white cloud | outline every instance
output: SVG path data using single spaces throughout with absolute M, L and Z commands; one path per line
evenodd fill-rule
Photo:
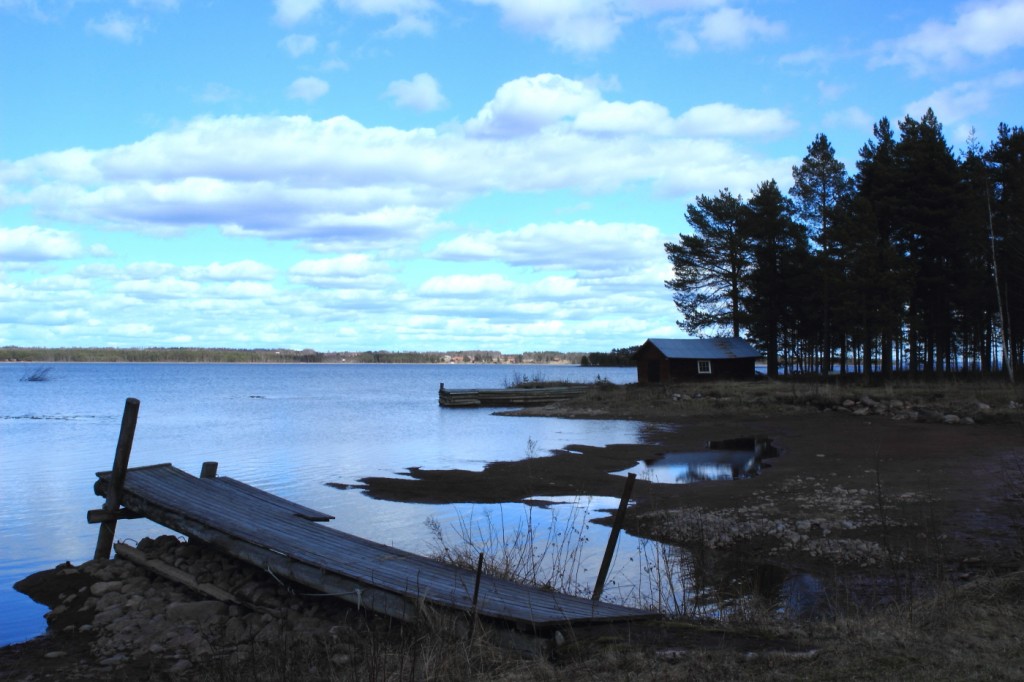
M 466 130 L 473 135 L 500 137 L 515 137 L 533 134 L 548 125 L 576 115 L 600 102 L 601 96 L 598 90 L 593 86 L 555 74 L 546 73 L 533 77 L 523 77 L 504 84 L 499 88 L 494 98 L 485 105 L 474 118 L 466 123 Z
M 673 15 L 664 20 L 660 27 L 671 35 L 670 41 L 674 50 L 695 51 L 698 46 L 688 28 L 690 15 L 699 14 L 723 5 L 726 0 L 561 0 L 557 2 L 538 0 L 469 0 L 477 4 L 495 6 L 500 12 L 504 22 L 521 31 L 543 37 L 562 50 L 582 54 L 594 53 L 609 48 L 621 35 L 624 28 L 637 20 L 668 14 Z
M 142 299 L 182 299 L 194 297 L 200 290 L 200 284 L 174 277 L 161 277 L 154 279 L 134 279 L 116 283 L 113 288 L 116 292 Z
M 567 2 L 552 2 L 513 0 L 470 0 L 478 4 L 493 5 L 500 9 L 504 21 L 521 30 L 543 36 L 560 48 L 568 51 L 585 53 L 602 50 L 611 45 L 619 36 L 622 24 L 628 21 L 628 16 L 616 10 L 614 3 L 603 0 L 571 0 Z
M 517 284 L 499 274 L 469 275 L 456 274 L 431 277 L 420 286 L 419 293 L 430 296 L 447 297 L 477 297 L 483 295 L 500 295 L 514 290 Z
M 289 53 L 294 58 L 310 53 L 316 50 L 317 44 L 317 38 L 311 35 L 291 34 L 280 40 L 279 45 Z
M 297 240 L 320 250 L 350 252 L 386 246 L 407 248 L 444 228 L 444 212 L 476 196 L 556 190 L 589 193 L 645 184 L 659 194 L 685 196 L 726 186 L 746 188 L 769 177 L 787 176 L 794 159 L 758 157 L 757 141 L 733 144 L 730 136 L 778 136 L 793 123 L 778 109 L 746 109 L 723 103 L 694 107 L 674 120 L 662 105 L 648 101 L 608 102 L 593 85 L 551 74 L 508 82 L 464 128 L 447 123 L 439 128 L 366 127 L 346 117 L 317 120 L 302 116 L 205 116 L 136 142 L 106 149 L 53 152 L 0 164 L 0 200 L 12 207 L 31 205 L 38 216 L 61 221 L 161 232 L 216 227 L 226 234 Z
M 276 8 L 275 19 L 278 23 L 285 25 L 292 25 L 302 21 L 318 10 L 323 5 L 323 0 L 273 0 Z
M 680 132 L 697 136 L 747 136 L 780 135 L 790 131 L 796 127 L 796 123 L 780 110 L 775 108 L 763 109 L 746 109 L 722 102 L 693 107 L 679 117 L 678 121 Z
M 904 65 L 914 74 L 920 75 L 937 67 L 950 68 L 961 66 L 971 57 L 990 57 L 1024 46 L 1024 0 L 1001 0 L 993 2 L 976 2 L 962 6 L 953 24 L 933 20 L 926 22 L 915 32 L 897 40 L 879 42 L 874 47 L 875 54 L 871 61 L 871 65 Z
M 614 223 L 600 224 L 589 221 L 576 221 L 571 223 L 531 224 L 515 230 L 501 232 L 489 231 L 461 235 L 438 246 L 431 255 L 435 259 L 460 261 L 495 260 L 519 267 L 570 270 L 587 277 L 599 276 L 606 277 L 613 273 L 624 274 L 646 266 L 650 261 L 664 258 L 663 235 L 656 227 L 642 224 Z
M 602 102 L 582 111 L 576 116 L 574 126 L 580 131 L 598 134 L 637 134 L 658 135 L 671 134 L 674 123 L 667 109 L 663 106 L 652 102 L 642 101 L 630 103 L 620 102 Z
M 933 109 L 939 120 L 945 123 L 957 123 L 965 120 L 974 115 L 988 110 L 992 99 L 1000 90 L 1021 88 L 1024 84 L 1024 70 L 1013 70 L 1000 73 L 993 77 L 979 80 L 958 82 L 948 87 L 939 90 L 906 105 L 904 112 L 918 119 L 929 107 Z
M 671 17 L 658 23 L 659 31 L 668 35 L 667 44 L 670 50 L 683 53 L 690 54 L 698 52 L 700 48 L 700 44 L 692 30 L 692 22 L 688 18 L 680 17 Z
M 246 260 L 223 264 L 215 262 L 205 266 L 190 266 L 182 269 L 182 275 L 185 279 L 215 281 L 235 281 L 239 280 L 256 281 L 267 281 L 273 279 L 276 274 L 274 268 L 252 260 Z
M 330 88 L 329 84 L 320 78 L 307 76 L 308 77 L 301 77 L 292 82 L 287 91 L 287 96 L 292 99 L 300 99 L 310 102 L 320 98 L 328 92 Z
M 756 39 L 773 39 L 781 37 L 787 32 L 784 22 L 772 22 L 740 9 L 723 7 L 703 17 L 699 34 L 702 39 L 715 47 L 736 48 L 743 47 Z
M 394 278 L 389 274 L 390 266 L 378 260 L 375 255 L 364 253 L 350 253 L 339 257 L 299 261 L 289 271 L 290 279 L 294 282 L 318 288 L 330 288 L 355 285 L 365 288 L 380 289 L 394 284 Z
M 7 261 L 37 261 L 73 258 L 81 254 L 82 248 L 77 238 L 68 232 L 32 225 L 12 228 L 0 228 L 0 259 Z
M 414 108 L 420 111 L 432 111 L 440 108 L 446 104 L 446 99 L 441 93 L 438 83 L 430 74 L 422 73 L 416 75 L 410 80 L 397 80 L 389 84 L 386 94 L 393 99 L 398 106 Z
M 385 37 L 394 38 L 400 38 L 412 35 L 418 35 L 429 36 L 434 34 L 434 26 L 431 21 L 422 17 L 413 15 L 403 15 L 396 18 L 395 23 L 381 34 Z
M 89 20 L 86 25 L 88 30 L 103 36 L 126 43 L 138 42 L 140 32 L 146 28 L 147 24 L 146 19 L 129 18 L 118 12 L 110 12 L 101 20 Z

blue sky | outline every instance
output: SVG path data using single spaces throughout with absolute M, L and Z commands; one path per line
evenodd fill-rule
M 660 336 L 679 336 L 663 245 L 687 229 L 683 211 L 694 198 L 726 187 L 745 196 L 761 181 L 774 178 L 785 188 L 815 134 L 826 133 L 850 171 L 875 122 L 935 110 L 952 148 L 961 150 L 972 128 L 986 147 L 1000 122 L 1024 124 L 1024 0 L 906 2 L 766 0 L 288 0 L 245 3 L 213 0 L 0 0 L 0 345 L 288 347 L 326 350 L 608 350 Z

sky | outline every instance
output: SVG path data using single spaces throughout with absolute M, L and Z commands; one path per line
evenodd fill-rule
M 0 346 L 311 348 L 322 351 L 391 350 L 603 351 L 640 344 L 648 337 L 680 337 L 664 244 L 687 232 L 686 204 L 726 188 L 747 198 L 759 183 L 774 178 L 785 191 L 815 135 L 825 133 L 850 173 L 877 120 L 921 116 L 932 107 L 953 150 L 963 150 L 971 133 L 987 148 L 999 124 L 1024 125 L 1024 0 L 927 1 L 829 0 L 0 0 Z

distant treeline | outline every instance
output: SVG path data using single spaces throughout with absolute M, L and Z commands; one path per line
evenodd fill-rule
M 580 361 L 580 366 L 603 367 L 625 367 L 635 365 L 635 356 L 641 346 L 632 346 L 626 348 L 614 349 L 610 352 L 597 352 L 589 353 L 583 356 Z
M 747 199 L 725 188 L 713 196 L 701 196 L 687 208 L 686 219 L 693 231 L 665 245 L 675 276 L 666 283 L 683 318 L 679 324 L 689 334 L 721 334 L 746 337 L 766 355 L 769 376 L 788 369 L 809 372 L 849 371 L 895 373 L 993 372 L 1024 365 L 1024 227 L 1024 128 L 1002 124 L 988 149 L 971 139 L 958 154 L 947 144 L 940 123 L 930 108 L 920 120 L 907 116 L 894 126 L 884 117 L 874 126 L 872 138 L 861 148 L 852 177 L 824 135 L 816 136 L 801 164 L 792 168 L 793 186 L 786 196 L 774 179 L 762 182 Z
M 580 364 L 584 354 L 549 351 L 506 354 L 495 351 L 478 350 L 443 352 L 402 352 L 380 351 L 344 352 L 321 352 L 314 350 L 268 349 L 176 348 L 31 348 L 9 346 L 0 348 L 0 362 L 169 362 L 192 363 L 356 363 L 379 364 L 399 363 L 422 364 Z

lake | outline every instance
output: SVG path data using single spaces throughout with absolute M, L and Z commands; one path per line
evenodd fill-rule
M 12 583 L 32 573 L 68 561 L 77 564 L 92 558 L 98 527 L 86 523 L 86 510 L 100 508 L 102 500 L 93 494 L 94 473 L 111 468 L 126 397 L 142 401 L 131 459 L 132 467 L 167 462 L 198 476 L 203 461 L 218 461 L 219 472 L 334 516 L 333 527 L 414 552 L 426 553 L 437 547 L 427 523 L 431 518 L 451 539 L 474 532 L 516 538 L 523 523 L 538 524 L 540 536 L 560 533 L 571 523 L 585 540 L 581 572 L 594 577 L 608 537 L 607 528 L 586 522 L 599 509 L 614 509 L 616 499 L 578 500 L 547 510 L 517 503 L 498 505 L 426 505 L 372 500 L 357 489 L 337 490 L 326 483 L 357 483 L 361 477 L 401 475 L 408 467 L 475 469 L 491 461 L 519 459 L 573 444 L 596 445 L 640 442 L 644 426 L 638 422 L 499 417 L 486 408 L 439 408 L 437 388 L 502 387 L 517 374 L 588 382 L 599 375 L 619 384 L 636 381 L 635 368 L 498 365 L 322 365 L 105 363 L 61 364 L 0 363 L 0 451 L 5 472 L 0 481 L 0 527 L 3 533 L 0 567 L 0 646 L 31 638 L 45 631 L 44 608 L 13 590 Z M 651 551 L 644 541 L 622 536 L 603 597 L 610 600 L 636 589 L 641 579 L 632 554 Z M 144 519 L 119 522 L 115 539 L 128 542 L 170 532 Z M 51 367 L 47 381 L 24 381 L 34 370 Z

